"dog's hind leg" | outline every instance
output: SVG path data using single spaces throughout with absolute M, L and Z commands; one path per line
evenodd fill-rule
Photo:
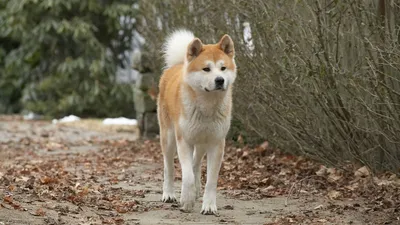
M 164 160 L 164 175 L 163 192 L 162 201 L 171 203 L 176 201 L 174 190 L 174 158 L 176 151 L 176 143 L 174 131 L 173 129 L 168 129 L 160 131 L 161 148 L 162 148 Z
M 206 152 L 206 148 L 203 147 L 205 146 L 200 145 L 196 145 L 195 148 L 193 160 L 193 170 L 195 182 L 196 194 L 196 198 L 199 198 L 201 193 L 201 164 L 203 159 Z

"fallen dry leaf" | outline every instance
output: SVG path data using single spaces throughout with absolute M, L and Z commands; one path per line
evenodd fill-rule
M 19 177 L 21 178 L 16 178 L 15 182 L 16 181 L 17 182 L 21 181 L 26 182 L 29 180 L 29 177 L 23 176 Z
M 48 151 L 53 151 L 58 150 L 65 149 L 65 146 L 62 144 L 54 142 L 50 142 L 48 143 L 47 143 L 45 147 L 47 150 Z
M 327 169 L 328 177 L 328 181 L 331 182 L 336 182 L 342 179 L 343 178 L 341 174 L 334 168 L 329 168 Z
M 369 170 L 366 166 L 364 166 L 355 171 L 354 175 L 357 177 L 367 177 L 371 175 L 370 171 Z
M 263 142 L 260 146 L 261 149 L 266 150 L 268 149 L 269 143 L 270 142 L 267 141 Z
M 9 203 L 13 203 L 13 199 L 12 196 L 4 196 L 3 199 L 4 202 Z
M 342 197 L 342 193 L 338 191 L 334 190 L 330 191 L 329 191 L 327 195 L 328 195 L 328 198 L 332 200 L 336 200 Z
M 321 176 L 325 176 L 327 173 L 327 168 L 326 167 L 322 165 L 319 170 L 315 172 L 316 175 Z
M 314 210 L 318 210 L 323 208 L 325 206 L 321 205 L 317 205 L 319 206 L 314 207 Z
M 58 182 L 58 179 L 56 178 L 45 176 L 44 176 L 40 178 L 40 182 L 43 184 L 47 184 L 56 183 Z
M 237 139 L 237 142 L 242 145 L 244 144 L 244 141 L 242 135 L 239 135 Z
M 34 212 L 30 212 L 31 215 L 38 216 L 45 216 L 46 215 L 45 211 L 41 208 L 36 209 Z

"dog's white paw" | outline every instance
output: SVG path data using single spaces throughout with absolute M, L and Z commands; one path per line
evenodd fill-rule
M 180 210 L 184 212 L 191 212 L 193 209 L 195 202 L 196 196 L 196 192 L 195 185 L 193 184 L 191 185 L 190 185 L 186 188 L 183 189 L 181 194 L 180 201 L 181 206 Z
M 177 202 L 176 198 L 173 192 L 172 193 L 170 192 L 163 191 L 165 192 L 163 192 L 162 201 L 168 203 L 172 203 Z
M 215 200 L 210 200 L 204 199 L 202 206 L 201 213 L 201 214 L 206 215 L 218 215 L 217 211 L 217 207 L 216 202 Z

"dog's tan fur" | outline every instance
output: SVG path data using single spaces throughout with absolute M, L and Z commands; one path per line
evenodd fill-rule
M 236 67 L 234 59 L 234 45 L 229 35 L 224 35 L 217 44 L 205 45 L 188 31 L 176 31 L 169 39 L 166 44 L 166 55 L 167 67 L 162 76 L 159 84 L 158 111 L 161 145 L 164 157 L 164 175 L 163 202 L 175 201 L 173 186 L 174 175 L 173 168 L 173 160 L 176 148 L 182 169 L 182 188 L 180 201 L 183 211 L 192 211 L 195 200 L 200 195 L 201 185 L 200 179 L 201 175 L 200 167 L 202 158 L 207 154 L 207 181 L 203 199 L 202 214 L 213 214 L 217 213 L 216 198 L 216 187 L 225 145 L 225 138 L 230 126 L 232 103 L 232 86 L 236 76 Z M 223 80 L 223 86 L 217 79 Z

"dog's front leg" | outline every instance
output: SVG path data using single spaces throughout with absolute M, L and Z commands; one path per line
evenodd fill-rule
M 182 173 L 182 185 L 180 201 L 181 207 L 181 211 L 187 212 L 191 212 L 194 206 L 196 194 L 195 191 L 195 186 L 193 169 L 193 155 L 194 147 L 185 142 L 182 137 L 180 140 L 177 140 L 177 145 L 179 160 L 181 165 Z
M 219 172 L 224 154 L 225 140 L 223 140 L 215 146 L 210 147 L 207 152 L 207 180 L 204 194 L 203 199 L 203 203 L 201 213 L 208 215 L 217 214 L 216 195 L 217 184 Z

